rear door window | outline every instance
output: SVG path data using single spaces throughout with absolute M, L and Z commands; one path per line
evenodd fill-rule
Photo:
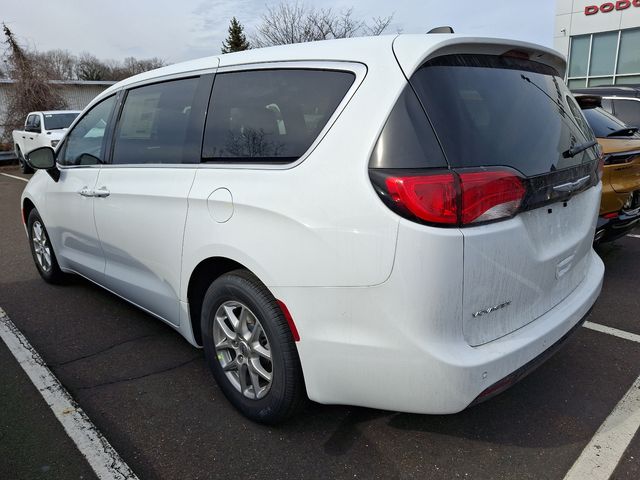
M 577 104 L 557 72 L 551 67 L 524 59 L 501 56 L 460 54 L 437 57 L 429 61 L 414 74 L 410 81 L 425 109 L 441 142 L 449 164 L 454 167 L 509 166 L 528 176 L 538 175 L 592 161 L 596 158 L 595 149 L 588 149 L 572 158 L 566 158 L 563 154 L 572 146 L 592 141 L 593 136 Z
M 130 90 L 127 94 L 116 131 L 112 163 L 117 164 L 148 164 L 183 163 L 183 154 L 191 117 L 194 109 L 194 100 L 199 82 L 199 78 L 189 78 L 143 86 Z
M 342 100 L 355 79 L 355 75 L 350 72 L 323 70 L 284 69 L 280 70 L 260 70 L 224 73 L 216 75 L 207 118 L 202 155 L 204 161 L 285 163 L 294 161 L 304 154 L 324 127 Z

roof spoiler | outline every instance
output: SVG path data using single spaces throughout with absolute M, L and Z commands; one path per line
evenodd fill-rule
M 574 95 L 577 102 L 582 109 L 588 109 L 593 108 L 602 107 L 602 96 L 596 95 L 583 94 Z
M 453 34 L 454 32 L 453 28 L 449 26 L 441 26 L 433 28 L 426 33 L 428 34 L 443 34 L 441 33 L 448 34 Z

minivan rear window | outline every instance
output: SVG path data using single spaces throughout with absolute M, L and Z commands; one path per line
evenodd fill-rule
M 224 73 L 216 75 L 206 123 L 202 156 L 204 161 L 289 163 L 296 160 L 309 148 L 334 112 L 354 81 L 355 75 L 350 72 L 326 70 L 281 69 L 277 70 L 260 70 Z
M 451 167 L 509 166 L 528 176 L 544 174 L 595 160 L 597 153 L 595 149 L 588 149 L 573 157 L 563 155 L 570 147 L 592 141 L 593 135 L 570 92 L 555 69 L 546 65 L 525 59 L 508 56 L 459 54 L 440 56 L 429 61 L 416 71 L 410 80 L 429 117 Z
M 599 108 L 589 108 L 582 110 L 589 124 L 595 133 L 596 137 L 603 138 L 610 136 L 616 136 L 616 132 L 622 135 L 633 135 L 633 130 L 629 130 L 629 126 L 624 123 L 603 109 L 598 107 Z

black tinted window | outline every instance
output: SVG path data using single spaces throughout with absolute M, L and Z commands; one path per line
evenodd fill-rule
M 603 138 L 614 133 L 628 129 L 627 125 L 601 108 L 590 108 L 582 110 L 589 124 L 597 137 Z
M 46 130 L 52 130 L 68 128 L 78 115 L 77 113 L 66 113 L 62 114 L 44 114 L 44 121 Z
M 184 148 L 191 117 L 193 103 L 199 80 L 198 78 L 190 78 L 135 88 L 128 92 L 117 128 L 113 157 L 113 164 L 176 163 L 182 163 Z
M 41 128 L 41 119 L 39 115 L 35 115 L 33 121 L 33 127 L 37 129 Z
M 528 176 L 546 173 L 553 170 L 567 168 L 596 158 L 596 150 L 590 149 L 572 158 L 564 158 L 563 154 L 573 145 L 589 142 L 594 138 L 569 91 L 555 70 L 539 63 L 518 58 L 483 55 L 449 55 L 436 58 L 428 62 L 412 76 L 411 82 L 427 113 L 442 144 L 449 163 L 454 167 L 509 166 Z
M 216 76 L 206 125 L 203 152 L 204 160 L 223 161 L 248 161 L 289 162 L 298 158 L 308 149 L 331 116 L 355 79 L 352 73 L 333 71 L 307 70 L 293 70 L 261 70 L 220 74 Z
M 422 108 L 411 87 L 407 85 L 394 107 L 382 131 L 374 149 L 370 162 L 370 168 L 416 168 L 445 167 L 447 164 L 433 131 Z
M 115 96 L 112 96 L 94 106 L 74 127 L 68 134 L 64 141 L 64 145 L 58 159 L 59 162 L 64 165 L 88 165 L 104 163 L 105 145 L 105 137 L 106 131 L 115 103 Z
M 634 100 L 624 100 L 614 99 L 615 111 L 615 115 L 620 119 L 630 126 L 636 127 L 640 127 L 640 101 Z

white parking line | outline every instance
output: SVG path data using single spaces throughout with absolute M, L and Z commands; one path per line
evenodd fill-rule
M 0 336 L 60 422 L 69 436 L 86 459 L 100 480 L 134 480 L 138 478 L 95 426 L 84 412 L 48 368 L 43 360 L 0 307 Z
M 24 181 L 24 182 L 28 182 L 30 180 L 22 177 L 21 177 L 5 173 L 1 173 L 0 171 L 0 175 L 1 175 L 12 178 Z
M 640 238 L 640 235 L 634 234 L 627 234 L 628 237 L 636 238 Z
M 634 341 L 640 343 L 640 335 L 628 332 L 599 324 L 587 321 L 582 325 L 586 328 L 603 333 L 611 335 L 628 340 Z
M 640 427 L 640 378 L 639 376 L 598 430 L 564 478 L 564 480 L 608 480 L 617 466 L 629 444 Z

